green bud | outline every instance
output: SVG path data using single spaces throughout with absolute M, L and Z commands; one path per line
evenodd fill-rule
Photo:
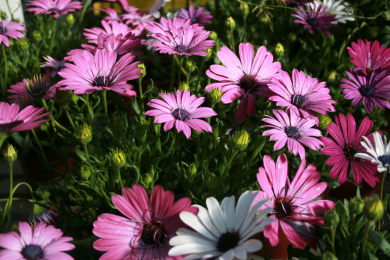
M 67 23 L 71 26 L 75 23 L 75 20 L 73 14 L 68 14 L 66 18 Z
M 190 174 L 191 175 L 195 175 L 197 173 L 197 169 L 194 163 L 190 163 L 192 164 L 190 165 L 188 171 Z
M 92 128 L 88 125 L 83 125 L 78 128 L 75 135 L 77 139 L 78 139 L 81 144 L 85 144 L 89 143 L 92 139 Z
M 46 187 L 42 186 L 41 186 L 36 190 L 36 194 L 42 198 L 44 200 L 49 200 L 50 196 L 50 192 Z
M 144 179 L 145 184 L 148 186 L 149 186 L 149 184 L 153 182 L 153 178 L 149 173 L 147 174 L 146 175 Z
M 40 126 L 40 129 L 45 132 L 48 131 L 50 127 L 50 123 L 46 122 L 44 123 Z
M 284 55 L 284 48 L 282 44 L 281 43 L 277 43 L 276 47 L 275 48 L 275 52 L 278 57 L 280 57 Z
M 222 95 L 222 91 L 221 90 L 217 88 L 213 88 L 210 92 L 210 97 L 213 104 L 216 104 L 220 102 L 221 100 Z
M 89 165 L 87 164 L 82 164 L 81 166 L 80 173 L 81 177 L 86 180 L 91 176 L 91 170 Z
M 333 120 L 329 117 L 331 116 L 325 115 L 318 115 L 318 118 L 320 123 L 319 128 L 323 130 L 324 130 L 329 126 L 332 121 Z
M 204 51 L 208 54 L 207 55 L 206 59 L 208 59 L 212 56 L 213 52 L 213 49 L 207 49 Z
M 386 11 L 382 12 L 382 14 L 383 18 L 387 21 L 390 21 L 390 11 Z
M 141 63 L 136 66 L 139 68 L 140 68 L 142 69 L 138 72 L 142 74 L 141 78 L 145 77 L 146 73 L 146 68 L 144 63 Z
M 333 210 L 332 210 L 325 213 L 323 218 L 324 222 L 327 226 L 337 226 L 340 220 L 338 214 Z
M 119 168 L 123 167 L 125 165 L 126 161 L 126 155 L 122 150 L 118 149 L 113 151 L 112 151 L 110 155 L 111 161 L 114 166 L 114 167 Z
M 260 18 L 260 22 L 264 24 L 268 24 L 269 23 L 268 18 L 264 15 L 263 14 Z
M 328 79 L 329 81 L 337 79 L 336 78 L 336 71 L 333 71 L 329 74 Z
M 248 132 L 244 130 L 242 130 L 233 135 L 233 136 L 229 142 L 228 145 L 229 149 L 233 149 L 241 151 L 244 151 L 247 147 L 250 141 Z
M 193 61 L 189 60 L 187 60 L 186 65 L 187 71 L 190 73 L 194 72 L 196 68 L 195 63 Z
M 25 38 L 21 38 L 23 39 L 19 39 L 17 42 L 18 47 L 23 51 L 27 50 L 29 47 L 29 43 L 27 39 Z
M 365 207 L 364 205 L 363 212 L 364 214 L 367 218 L 368 219 L 372 221 L 376 221 L 383 217 L 384 211 L 384 209 L 382 201 L 378 199 L 370 199 L 365 202 Z
M 287 34 L 287 39 L 292 42 L 295 42 L 297 38 L 297 35 L 295 33 L 291 32 Z
M 34 41 L 39 42 L 42 40 L 42 36 L 40 32 L 36 30 L 34 31 L 33 32 L 33 37 Z
M 66 107 L 69 103 L 71 99 L 71 94 L 70 96 L 69 91 L 61 90 L 58 88 L 56 88 L 56 92 L 54 98 L 55 101 L 58 105 L 62 107 Z
M 236 26 L 234 19 L 231 16 L 227 18 L 225 22 L 225 26 L 227 30 L 231 31 L 235 31 L 234 30 Z
M 247 3 L 245 3 L 241 2 L 240 7 L 241 14 L 242 14 L 244 19 L 246 19 L 248 17 L 249 13 L 249 11 L 250 11 Z
M 323 255 L 322 260 L 337 260 L 339 259 L 330 252 L 331 251 L 326 251 Z
M 190 90 L 190 86 L 185 82 L 181 82 L 179 86 L 179 89 L 183 91 L 188 90 Z
M 79 97 L 78 99 L 78 96 L 71 91 L 69 92 L 71 101 L 76 105 L 78 101 Z
M 5 159 L 9 164 L 13 164 L 17 158 L 17 152 L 12 145 L 13 144 L 8 144 L 8 146 L 4 149 L 3 154 Z
M 214 31 L 213 30 L 210 34 L 209 38 L 212 40 L 217 40 L 218 36 L 218 34 Z
M 356 198 L 351 199 L 350 204 L 350 209 L 353 214 L 359 214 L 363 211 L 364 205 L 364 201 L 361 199 L 354 197 Z

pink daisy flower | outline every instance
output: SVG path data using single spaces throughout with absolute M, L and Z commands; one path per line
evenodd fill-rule
M 183 132 L 188 139 L 191 135 L 191 128 L 197 131 L 203 132 L 204 130 L 212 133 L 212 127 L 206 122 L 198 118 L 205 118 L 214 116 L 218 114 L 212 109 L 207 107 L 198 107 L 204 102 L 205 98 L 203 97 L 198 98 L 194 95 L 190 95 L 190 90 L 181 91 L 183 90 L 177 90 L 177 95 L 171 92 L 167 95 L 161 92 L 160 95 L 164 100 L 156 99 L 152 99 L 147 105 L 157 109 L 149 110 L 144 114 L 148 116 L 155 116 L 154 123 L 164 123 L 164 131 L 168 131 L 175 125 L 178 132 L 184 131 Z
M 299 153 L 301 160 L 305 159 L 305 148 L 301 144 L 301 143 L 314 150 L 320 149 L 323 143 L 315 137 L 320 137 L 322 135 L 320 130 L 311 128 L 315 125 L 316 121 L 308 118 L 301 118 L 291 111 L 286 113 L 282 110 L 272 110 L 277 119 L 267 115 L 261 120 L 271 125 L 263 125 L 262 127 L 269 127 L 274 128 L 264 131 L 263 136 L 271 136 L 270 141 L 276 140 L 274 151 L 280 150 L 282 148 L 287 144 L 288 149 L 296 156 Z
M 108 22 L 109 23 L 113 21 L 116 21 L 120 23 L 122 20 L 118 14 L 115 9 L 107 7 L 103 7 L 105 8 L 97 8 L 92 10 L 98 10 L 104 12 L 108 14 L 108 16 L 104 17 L 104 20 Z
M 321 137 L 320 140 L 324 143 L 325 147 L 321 151 L 322 154 L 330 156 L 326 161 L 326 165 L 334 165 L 328 176 L 333 179 L 338 176 L 338 182 L 341 184 L 345 182 L 351 169 L 353 173 L 355 182 L 360 184 L 363 178 L 370 186 L 374 187 L 376 183 L 381 181 L 375 164 L 373 164 L 367 160 L 354 157 L 356 153 L 362 153 L 366 152 L 365 148 L 361 145 L 362 136 L 367 136 L 370 141 L 373 142 L 373 135 L 368 133 L 372 132 L 373 122 L 366 116 L 363 120 L 357 132 L 356 131 L 356 122 L 353 116 L 349 113 L 347 114 L 348 122 L 343 114 L 339 114 L 339 117 L 335 116 L 336 124 L 332 122 L 330 124 L 326 129 L 333 138 Z
M 206 72 L 207 76 L 219 82 L 206 86 L 206 90 L 210 91 L 214 88 L 218 88 L 222 91 L 223 95 L 221 99 L 222 103 L 227 104 L 232 102 L 241 97 L 242 97 L 236 115 L 236 121 L 240 124 L 245 120 L 246 116 L 255 115 L 256 111 L 256 95 L 270 96 L 271 93 L 266 85 L 270 83 L 272 76 L 276 74 L 281 67 L 281 62 L 273 62 L 273 55 L 263 46 L 258 49 L 255 57 L 253 47 L 251 43 L 240 43 L 239 50 L 240 59 L 228 48 L 224 46 L 217 53 L 218 58 L 226 66 L 218 65 L 212 65 Z
M 91 43 L 98 44 L 98 39 L 99 35 L 101 35 L 105 37 L 107 37 L 111 34 L 118 35 L 122 35 L 123 39 L 130 32 L 137 36 L 141 35 L 139 30 L 131 30 L 126 24 L 117 22 L 118 21 L 113 21 L 109 23 L 104 20 L 101 21 L 104 30 L 100 28 L 96 27 L 95 27 L 91 29 L 83 29 L 85 30 L 84 35 L 89 42 Z
M 148 27 L 154 19 L 153 15 L 151 14 L 140 12 L 132 12 L 130 13 L 121 15 L 122 19 L 127 20 L 126 23 L 126 24 L 130 24 L 137 29 L 141 31 L 143 31 L 147 25 Z
M 51 14 L 52 14 L 54 18 L 58 18 L 62 14 L 66 14 L 69 12 L 73 12 L 82 8 L 82 2 L 77 1 L 71 2 L 71 0 L 34 0 L 36 1 L 31 1 L 26 5 L 35 6 L 37 7 L 27 9 L 27 11 L 34 12 L 35 16 L 42 13 Z
M 19 222 L 19 226 L 20 234 L 13 231 L 4 234 L 0 234 L 0 247 L 5 248 L 0 251 L 0 259 L 48 260 L 54 259 L 69 260 L 73 260 L 73 258 L 62 251 L 74 250 L 75 246 L 68 242 L 74 239 L 70 237 L 63 237 L 63 232 L 51 225 L 47 225 L 43 222 L 39 223 L 35 228 L 31 227 L 27 222 Z
M 213 48 L 214 44 L 214 40 L 206 40 L 209 36 L 211 32 L 203 30 L 199 25 L 191 25 L 191 20 L 188 20 L 183 23 L 184 20 L 177 18 L 167 20 L 164 18 L 161 19 L 162 24 L 161 25 L 155 22 L 151 22 L 151 25 L 146 27 L 147 30 L 154 32 L 153 35 L 147 35 L 159 41 L 157 42 L 148 43 L 150 46 L 157 47 L 157 50 L 161 53 L 176 54 L 182 56 L 182 55 L 193 56 L 191 55 L 200 56 L 207 56 L 207 53 L 203 50 Z M 168 31 L 163 30 L 167 27 Z
M 328 111 L 334 113 L 335 109 L 332 104 L 337 102 L 331 100 L 330 94 L 329 96 L 330 89 L 326 87 L 326 82 L 322 82 L 318 83 L 318 80 L 309 76 L 306 77 L 305 72 L 294 69 L 291 77 L 287 72 L 280 70 L 279 75 L 272 78 L 271 83 L 268 85 L 269 89 L 273 91 L 275 95 L 271 96 L 268 100 L 276 102 L 276 106 L 287 107 L 287 111 L 291 110 L 301 117 L 315 119 L 318 127 L 319 121 L 314 112 L 326 115 Z
M 54 77 L 61 69 L 66 68 L 65 65 L 65 60 L 60 61 L 56 60 L 51 57 L 47 55 L 43 58 L 47 61 L 42 63 L 41 62 L 41 67 L 48 67 L 53 68 L 53 71 L 51 73 L 51 77 Z
M 67 68 L 63 69 L 58 74 L 65 79 L 57 83 L 66 86 L 63 90 L 74 90 L 74 94 L 88 94 L 105 89 L 125 94 L 126 89 L 133 89 L 133 86 L 127 83 L 128 80 L 139 78 L 142 74 L 138 72 L 143 68 L 137 68 L 138 62 L 132 62 L 135 57 L 133 54 L 129 53 L 123 56 L 117 61 L 117 54 L 115 51 L 101 50 L 97 50 L 95 55 L 93 55 L 87 51 L 83 51 L 83 56 L 73 55 L 72 60 L 74 61 L 75 65 L 68 63 L 65 64 Z
M 2 132 L 9 133 L 25 131 L 33 129 L 38 127 L 45 122 L 50 121 L 50 119 L 43 120 L 37 121 L 51 113 L 50 111 L 45 113 L 41 114 L 45 109 L 45 107 L 40 108 L 36 108 L 32 106 L 28 106 L 21 110 L 17 104 L 9 104 L 5 102 L 0 102 L 0 133 Z
M 128 13 L 134 12 L 138 10 L 138 8 L 134 6 L 130 6 L 128 3 L 128 0 L 105 0 L 108 2 L 118 2 L 121 6 L 124 11 Z
M 323 218 L 315 215 L 330 210 L 334 207 L 334 202 L 326 200 L 310 201 L 318 197 L 328 187 L 326 182 L 318 183 L 322 174 L 316 170 L 316 164 L 311 164 L 305 170 L 306 164 L 306 159 L 302 160 L 299 169 L 291 183 L 288 176 L 288 163 L 285 153 L 278 157 L 276 164 L 269 155 L 265 155 L 263 160 L 264 168 L 260 167 L 257 176 L 258 183 L 263 191 L 260 191 L 254 203 L 264 198 L 271 198 L 260 210 L 270 207 L 274 209 L 267 215 L 275 221 L 265 227 L 263 232 L 265 237 L 269 239 L 272 246 L 276 246 L 279 242 L 279 237 L 282 229 L 285 234 L 294 247 L 304 248 L 306 243 L 315 249 L 317 241 L 320 237 L 316 229 L 315 225 L 323 225 Z
M 102 239 L 97 240 L 93 245 L 96 250 L 107 251 L 99 260 L 120 260 L 124 259 L 133 260 L 143 259 L 148 260 L 178 260 L 184 258 L 180 256 L 176 257 L 168 257 L 168 251 L 172 248 L 169 244 L 169 240 L 176 235 L 177 228 L 186 227 L 179 217 L 180 213 L 185 211 L 197 214 L 199 210 L 195 207 L 191 207 L 191 200 L 188 198 L 183 198 L 174 203 L 174 194 L 170 191 L 165 191 L 160 185 L 156 185 L 152 191 L 149 203 L 149 198 L 144 188 L 140 184 L 135 184 L 132 189 L 125 187 L 122 191 L 122 196 L 116 194 L 112 196 L 112 202 L 125 217 L 123 217 L 107 213 L 100 215 L 94 223 L 93 233 Z
M 347 75 L 354 81 L 347 79 L 342 79 L 339 81 L 345 82 L 339 86 L 343 89 L 341 93 L 343 95 L 345 95 L 344 99 L 354 99 L 352 102 L 352 108 L 356 108 L 362 99 L 363 100 L 363 104 L 368 113 L 372 113 L 373 109 L 377 106 L 381 108 L 381 109 L 390 108 L 390 103 L 386 100 L 390 98 L 390 75 L 388 75 L 387 70 L 381 71 L 379 67 L 377 69 L 369 71 L 367 76 L 358 74 L 353 70 L 350 72 L 346 71 Z
M 181 13 L 180 11 L 179 17 L 184 19 L 185 20 L 191 20 L 191 24 L 198 23 L 200 24 L 211 23 L 211 19 L 213 18 L 208 11 L 202 12 L 204 11 L 204 7 L 202 7 L 196 10 L 194 6 L 194 5 L 191 4 L 188 11 L 183 8 L 181 8 Z
M 25 25 L 15 22 L 9 22 L 5 19 L 1 21 L 0 22 L 0 44 L 4 43 L 5 46 L 9 47 L 9 41 L 8 37 L 14 38 L 15 39 L 20 38 L 24 38 L 24 35 L 20 32 L 18 31 L 26 31 L 26 30 L 23 26 Z
M 331 35 L 330 30 L 328 29 L 332 28 L 337 27 L 337 20 L 335 15 L 325 14 L 326 6 L 319 5 L 315 10 L 315 7 L 310 5 L 305 5 L 303 6 L 298 6 L 298 9 L 295 10 L 296 14 L 290 14 L 293 16 L 299 18 L 293 22 L 297 23 L 304 24 L 304 28 L 309 28 L 309 33 L 314 33 L 314 29 L 316 29 L 323 33 Z M 300 10 L 307 10 L 312 11 L 321 12 L 323 13 L 315 13 L 299 11 Z
M 375 41 L 372 45 L 372 43 L 368 41 L 365 42 L 359 38 L 358 43 L 353 42 L 352 47 L 347 47 L 348 52 L 352 59 L 351 63 L 358 67 L 353 69 L 358 72 L 367 75 L 369 71 L 378 68 L 382 70 L 389 70 L 390 74 L 390 49 L 380 45 L 378 41 Z

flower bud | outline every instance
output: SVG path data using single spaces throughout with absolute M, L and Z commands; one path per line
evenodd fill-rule
M 56 92 L 54 98 L 55 101 L 59 106 L 64 107 L 68 105 L 71 99 L 71 97 L 69 93 L 69 91 L 61 90 L 58 88 L 56 88 Z
M 145 77 L 146 73 L 146 68 L 144 63 L 141 63 L 136 66 L 139 68 L 140 68 L 142 69 L 138 72 L 142 74 L 141 78 Z
M 364 201 L 361 199 L 357 198 L 353 198 L 352 200 L 351 198 L 350 205 L 350 209 L 353 214 L 359 214 L 363 211 L 364 205 Z
M 225 22 L 225 26 L 227 30 L 231 31 L 235 31 L 234 30 L 236 26 L 234 19 L 231 16 L 227 18 Z
M 42 186 L 41 186 L 36 190 L 36 194 L 42 198 L 44 200 L 49 200 L 50 196 L 50 192 L 46 187 Z
M 211 49 L 207 49 L 204 51 L 208 54 L 207 55 L 206 59 L 208 59 L 212 56 L 213 52 L 213 50 Z
M 329 126 L 332 121 L 332 119 L 327 115 L 319 115 L 318 118 L 320 123 L 319 126 L 320 129 L 324 130 Z
M 190 86 L 185 82 L 182 82 L 181 84 L 180 82 L 179 89 L 183 91 L 188 90 L 190 90 Z
M 197 169 L 194 163 L 190 163 L 192 164 L 190 165 L 188 171 L 190 175 L 195 175 L 197 173 Z
M 213 104 L 216 104 L 220 102 L 221 100 L 222 95 L 222 91 L 221 90 L 217 88 L 213 88 L 210 92 L 210 97 Z
M 292 42 L 295 42 L 297 38 L 297 35 L 295 33 L 291 32 L 287 34 L 287 39 Z
M 50 123 L 46 122 L 44 122 L 40 127 L 41 130 L 45 132 L 49 130 L 50 126 Z
M 278 57 L 280 57 L 284 55 L 284 48 L 282 44 L 281 43 L 277 43 L 276 47 L 275 48 L 275 52 Z
M 73 14 L 68 14 L 66 18 L 66 20 L 70 27 L 75 23 L 75 20 Z
M 337 226 L 340 220 L 338 214 L 333 210 L 329 211 L 327 211 L 324 215 L 323 220 L 324 218 L 324 223 L 328 226 Z
M 263 14 L 260 18 L 260 22 L 264 24 L 268 24 L 268 22 L 269 22 L 267 17 L 264 15 Z
M 80 174 L 83 179 L 87 180 L 91 175 L 91 170 L 89 165 L 85 164 L 83 164 L 82 166 L 81 164 Z
M 28 49 L 29 47 L 29 43 L 27 39 L 23 38 L 21 40 L 20 38 L 17 42 L 17 44 L 20 49 L 20 50 L 24 51 Z
M 390 11 L 386 11 L 382 12 L 382 14 L 383 18 L 387 21 L 390 21 Z
M 5 159 L 9 164 L 13 164 L 17 158 L 17 152 L 12 145 L 13 144 L 8 144 L 8 146 L 4 149 L 3 154 Z
M 210 34 L 209 38 L 212 40 L 215 40 L 213 41 L 217 40 L 218 36 L 218 34 L 214 31 L 213 30 Z
M 40 32 L 36 30 L 34 31 L 33 32 L 33 37 L 34 41 L 39 42 L 42 40 L 42 36 Z
M 126 161 L 126 154 L 122 151 L 117 149 L 117 150 L 112 151 L 110 155 L 111 161 L 114 166 L 114 167 L 119 168 L 123 167 L 125 165 Z
M 28 222 L 30 226 L 34 227 L 39 224 L 39 223 L 44 222 L 48 225 L 56 225 L 58 217 L 58 216 L 55 212 L 50 209 L 43 207 L 36 203 L 35 203 L 33 207 L 33 212 L 30 216 L 27 221 Z
M 244 19 L 244 20 L 248 17 L 249 13 L 249 8 L 247 3 L 245 3 L 241 2 L 240 6 L 240 10 L 242 15 Z
M 364 205 L 363 212 L 364 214 L 367 218 L 368 219 L 372 221 L 376 221 L 380 219 L 383 215 L 384 213 L 384 209 L 382 201 L 378 199 L 370 199 L 365 202 L 365 207 Z
M 241 130 L 232 136 L 232 137 L 228 144 L 229 149 L 233 149 L 241 151 L 244 151 L 247 147 L 250 141 L 248 132 L 244 130 Z
M 83 125 L 78 128 L 75 135 L 77 139 L 78 139 L 81 144 L 85 144 L 89 143 L 92 139 L 92 128 L 88 125 Z
M 336 78 L 336 71 L 332 71 L 329 75 L 328 78 L 329 82 L 331 80 L 335 80 Z
M 193 61 L 189 60 L 187 60 L 186 65 L 187 71 L 190 73 L 194 72 L 196 68 L 196 67 Z
M 326 251 L 323 255 L 322 260 L 337 260 L 339 259 L 330 252 L 331 251 Z
M 149 184 L 153 182 L 153 178 L 149 173 L 147 174 L 146 175 L 144 179 L 145 184 L 148 186 L 149 186 Z

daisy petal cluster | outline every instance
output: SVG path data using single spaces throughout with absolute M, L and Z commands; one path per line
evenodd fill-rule
M 136 29 L 142 32 L 147 26 L 149 26 L 154 19 L 153 15 L 147 13 L 139 12 L 132 12 L 130 13 L 121 15 L 122 19 L 126 21 L 126 24 L 130 24 L 131 25 Z
M 287 72 L 281 70 L 278 75 L 273 77 L 270 84 L 268 84 L 270 90 L 271 90 L 275 93 L 268 99 L 271 101 L 276 102 L 276 106 L 287 107 L 287 111 L 290 110 L 304 118 L 311 118 L 316 120 L 318 127 L 319 121 L 315 113 L 316 112 L 325 115 L 329 112 L 334 112 L 335 110 L 332 104 L 337 102 L 331 100 L 330 94 L 329 96 L 330 89 L 326 87 L 326 82 L 318 82 L 318 80 L 309 76 L 306 77 L 305 72 L 294 69 L 291 77 Z
M 267 115 L 261 120 L 271 125 L 265 125 L 261 127 L 271 127 L 272 129 L 264 131 L 263 136 L 271 136 L 270 141 L 276 140 L 274 151 L 280 150 L 282 148 L 287 144 L 288 149 L 295 155 L 299 154 L 301 159 L 304 159 L 306 154 L 305 149 L 301 144 L 301 143 L 314 150 L 318 150 L 324 144 L 316 138 L 322 135 L 320 130 L 311 128 L 316 124 L 315 120 L 303 118 L 300 117 L 291 111 L 287 113 L 282 110 L 272 110 L 277 119 Z
M 138 8 L 134 6 L 130 6 L 128 2 L 128 0 L 105 0 L 108 2 L 118 2 L 123 10 L 128 13 L 134 12 L 138 10 Z
M 96 91 L 104 90 L 109 90 L 124 94 L 127 89 L 133 89 L 133 86 L 127 83 L 128 80 L 136 79 L 143 75 L 138 72 L 142 69 L 137 67 L 139 62 L 133 62 L 135 56 L 130 53 L 123 55 L 117 62 L 117 54 L 115 51 L 101 50 L 97 50 L 94 55 L 87 51 L 83 51 L 83 56 L 73 55 L 72 59 L 75 64 L 66 63 L 65 66 L 68 68 L 62 69 L 59 75 L 65 79 L 59 82 L 58 85 L 63 85 L 65 90 L 74 90 L 74 94 L 90 94 Z
M 16 39 L 19 38 L 24 38 L 24 35 L 20 32 L 18 31 L 26 31 L 26 30 L 23 26 L 25 25 L 15 22 L 8 22 L 7 19 L 3 19 L 5 20 L 0 21 L 0 44 L 4 43 L 5 46 L 9 47 L 9 42 L 10 44 L 8 37 Z
M 150 260 L 178 260 L 184 257 L 172 257 L 168 256 L 168 252 L 171 248 L 169 241 L 175 234 L 176 230 L 186 226 L 180 219 L 179 214 L 185 212 L 197 215 L 198 209 L 191 206 L 191 200 L 188 198 L 183 198 L 174 203 L 174 194 L 170 191 L 165 191 L 161 186 L 157 185 L 153 189 L 149 199 L 148 195 L 143 187 L 139 184 L 135 184 L 132 189 L 128 188 L 123 188 L 122 195 L 113 195 L 111 199 L 113 203 L 124 216 L 124 217 L 107 213 L 100 215 L 93 225 L 94 226 L 93 233 L 100 238 L 93 245 L 96 250 L 107 251 L 100 259 L 120 260 L 124 259 L 135 260 L 141 259 Z
M 90 44 L 91 43 L 98 44 L 98 39 L 99 35 L 101 35 L 105 37 L 107 37 L 111 34 L 118 35 L 122 35 L 123 38 L 131 32 L 132 33 L 136 36 L 139 36 L 141 32 L 138 30 L 131 30 L 127 25 L 123 23 L 119 23 L 118 21 L 113 21 L 109 23 L 107 21 L 103 20 L 101 22 L 104 29 L 96 27 L 95 27 L 91 29 L 84 29 L 84 35 Z
M 294 21 L 296 23 L 304 24 L 304 28 L 309 28 L 309 33 L 314 33 L 314 29 L 316 29 L 323 33 L 331 35 L 330 30 L 328 29 L 332 28 L 337 27 L 337 20 L 335 15 L 331 15 L 326 13 L 327 6 L 318 5 L 314 7 L 308 4 L 302 6 L 298 6 L 298 9 L 294 10 L 296 14 L 291 15 L 299 19 Z M 321 13 L 304 12 L 303 10 L 313 11 Z
M 41 62 L 41 67 L 49 67 L 53 69 L 53 70 L 51 73 L 51 77 L 53 77 L 58 74 L 58 73 L 61 69 L 65 68 L 65 60 L 59 61 L 47 55 L 43 58 L 47 61 L 42 63 Z
M 329 174 L 329 177 L 333 179 L 338 177 L 338 182 L 341 184 L 345 182 L 351 169 L 353 173 L 355 182 L 359 184 L 361 183 L 363 178 L 371 187 L 375 187 L 376 183 L 381 181 L 376 169 L 376 166 L 369 161 L 365 161 L 358 158 L 357 154 L 360 154 L 365 151 L 361 143 L 363 136 L 367 136 L 372 141 L 374 137 L 370 133 L 374 123 L 367 117 L 364 118 L 358 130 L 356 132 L 356 122 L 353 116 L 349 112 L 346 118 L 342 113 L 335 117 L 335 123 L 331 122 L 327 129 L 328 133 L 334 138 L 324 137 L 319 138 L 324 144 L 325 148 L 321 149 L 322 154 L 330 156 L 325 163 L 328 165 L 334 165 Z
M 180 11 L 179 17 L 184 19 L 185 20 L 191 20 L 191 24 L 198 23 L 198 24 L 202 24 L 211 23 L 211 19 L 213 18 L 208 11 L 204 11 L 204 7 L 198 8 L 200 9 L 195 9 L 194 5 L 191 4 L 188 11 L 183 8 L 181 8 L 181 13 Z
M 159 93 L 163 100 L 157 99 L 152 99 L 147 105 L 156 109 L 147 111 L 144 115 L 151 116 L 155 116 L 154 123 L 164 123 L 164 131 L 169 131 L 174 125 L 179 133 L 182 131 L 188 139 L 191 135 L 191 128 L 197 131 L 203 132 L 204 131 L 212 132 L 212 127 L 206 122 L 199 119 L 218 115 L 213 109 L 206 107 L 198 107 L 204 102 L 205 98 L 203 97 L 198 98 L 194 95 L 190 95 L 190 91 L 188 90 L 183 91 L 179 89 L 176 95 L 172 93 L 167 94 Z
M 105 8 L 97 8 L 92 10 L 98 10 L 104 12 L 108 14 L 108 16 L 104 17 L 104 20 L 110 23 L 114 21 L 120 22 L 122 21 L 121 17 L 120 17 L 115 9 L 107 7 L 103 7 Z
M 315 225 L 323 225 L 323 218 L 316 215 L 332 209 L 334 206 L 334 202 L 326 200 L 322 200 L 310 201 L 320 196 L 327 186 L 326 182 L 318 183 L 322 174 L 317 170 L 315 164 L 311 164 L 305 170 L 306 164 L 306 159 L 302 161 L 292 182 L 290 182 L 288 175 L 288 164 L 286 155 L 283 154 L 278 157 L 276 164 L 269 155 L 265 155 L 263 160 L 264 166 L 260 168 L 257 177 L 259 184 L 263 191 L 259 191 L 255 203 L 269 197 L 269 201 L 259 210 L 263 210 L 269 207 L 273 210 L 267 215 L 276 220 L 264 228 L 264 236 L 268 238 L 272 246 L 276 246 L 279 242 L 280 235 L 282 230 L 294 247 L 305 248 L 305 243 L 316 249 L 317 240 L 320 238 Z
M 212 48 L 214 45 L 214 40 L 206 40 L 209 36 L 211 32 L 205 30 L 197 24 L 191 25 L 191 20 L 186 21 L 180 18 L 175 17 L 174 19 L 167 19 L 163 17 L 160 24 L 152 21 L 150 25 L 145 28 L 153 33 L 153 34 L 147 36 L 157 40 L 158 42 L 149 43 L 149 45 L 157 48 L 160 53 L 176 54 L 182 56 L 182 55 L 193 56 L 191 55 L 200 56 L 207 56 L 207 54 L 204 50 Z
M 236 119 L 237 123 L 242 123 L 248 115 L 255 115 L 256 111 L 256 95 L 260 95 L 268 97 L 273 94 L 269 90 L 267 85 L 271 82 L 271 78 L 276 74 L 281 67 L 281 63 L 277 62 L 273 62 L 273 55 L 263 46 L 258 49 L 255 56 L 253 47 L 251 43 L 240 43 L 239 50 L 240 59 L 228 48 L 224 46 L 216 54 L 224 66 L 220 65 L 212 65 L 206 72 L 207 76 L 219 82 L 206 86 L 207 91 L 217 88 L 221 90 L 223 94 L 221 98 L 222 103 L 227 104 L 241 98 L 239 106 L 236 115 Z
M 192 206 L 199 209 L 198 215 L 188 212 L 184 212 L 180 213 L 180 219 L 195 231 L 184 228 L 180 228 L 177 232 L 177 236 L 172 238 L 169 243 L 174 247 L 169 252 L 169 256 L 174 256 L 189 255 L 184 259 L 215 259 L 226 260 L 239 259 L 243 260 L 247 259 L 247 252 L 256 252 L 262 248 L 262 243 L 256 239 L 251 239 L 252 236 L 260 232 L 273 221 L 269 218 L 263 218 L 270 212 L 271 208 L 264 208 L 261 212 L 257 214 L 258 210 L 264 206 L 268 199 L 259 200 L 254 203 L 257 193 L 246 191 L 239 198 L 236 206 L 234 196 L 224 198 L 220 206 L 216 199 L 211 197 L 206 200 L 207 209 L 199 205 Z
M 27 9 L 27 11 L 34 12 L 35 16 L 39 14 L 44 13 L 51 15 L 55 18 L 59 18 L 60 15 L 66 14 L 69 12 L 73 12 L 82 8 L 82 2 L 77 1 L 65 0 L 36 0 L 34 1 L 30 1 L 27 5 L 31 6 L 35 6 L 35 7 Z
M 373 138 L 368 138 L 365 136 L 363 136 L 364 141 L 361 142 L 366 151 L 358 153 L 354 156 L 367 160 L 376 165 L 377 165 L 377 170 L 382 173 L 386 171 L 390 168 L 390 144 L 387 143 L 387 137 L 383 135 L 383 141 L 382 141 L 380 132 L 373 132 Z M 375 146 L 372 144 L 374 142 Z
M 352 14 L 351 13 L 347 11 L 345 11 L 348 7 L 347 3 L 344 3 L 344 0 L 326 0 L 320 1 L 322 0 L 317 0 L 312 4 L 310 5 L 317 7 L 320 5 L 326 7 L 326 12 L 334 14 L 337 14 L 335 18 L 336 18 L 336 22 L 334 23 L 346 23 L 346 21 L 354 21 L 355 19 L 354 17 L 350 17 L 348 16 Z

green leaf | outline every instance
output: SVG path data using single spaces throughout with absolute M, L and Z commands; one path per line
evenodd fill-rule
M 85 156 L 85 155 L 84 151 L 82 151 L 78 148 L 81 146 L 76 146 L 75 151 L 76 155 L 82 160 L 86 162 L 87 160 Z
M 357 198 L 361 199 L 360 189 L 359 185 L 357 188 L 356 195 Z
M 389 201 L 390 194 L 388 193 L 386 194 L 385 195 L 385 196 L 383 200 L 384 210 L 385 211 L 387 211 L 388 199 Z
M 390 256 L 390 245 L 388 241 L 386 241 L 380 232 L 374 230 L 370 230 L 369 233 L 370 236 L 372 240 L 378 247 L 384 251 L 384 253 Z

